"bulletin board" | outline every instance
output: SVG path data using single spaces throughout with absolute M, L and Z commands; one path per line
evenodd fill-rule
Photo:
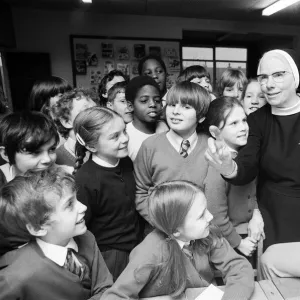
M 70 35 L 70 41 L 73 77 L 73 83 L 74 87 L 91 87 L 97 89 L 99 83 L 104 76 L 114 68 L 121 71 L 130 78 L 132 78 L 138 75 L 138 63 L 140 59 L 147 55 L 152 54 L 161 56 L 165 63 L 167 68 L 167 88 L 171 87 L 176 80 L 180 72 L 181 64 L 181 51 L 180 40 L 129 38 L 106 37 L 100 36 L 90 36 Z

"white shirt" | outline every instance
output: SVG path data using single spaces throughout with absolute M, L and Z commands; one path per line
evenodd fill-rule
M 117 163 L 114 165 L 111 164 L 101 159 L 94 154 L 92 156 L 92 160 L 97 164 L 101 166 L 109 168 L 113 168 L 117 166 L 118 166 L 120 160 L 118 159 Z
M 184 246 L 186 246 L 190 245 L 190 240 L 189 242 L 185 242 L 178 239 L 175 239 L 179 245 L 182 250 Z
M 73 249 L 76 252 L 78 252 L 78 247 L 76 243 L 72 237 L 70 241 L 69 242 L 65 247 L 53 244 L 48 243 L 36 237 L 36 241 L 39 246 L 46 257 L 53 261 L 55 263 L 60 266 L 63 266 L 66 260 L 68 249 L 69 248 Z M 78 262 L 80 265 L 80 263 L 76 257 L 77 256 L 74 256 L 75 258 Z
M 171 129 L 170 130 L 166 135 L 167 138 L 171 144 L 178 153 L 180 152 L 181 146 L 183 139 L 183 138 L 176 133 Z M 192 152 L 196 145 L 198 140 L 198 136 L 196 130 L 187 140 L 189 141 L 190 145 L 190 146 L 187 151 L 188 155 L 189 154 Z
M 139 150 L 144 140 L 146 140 L 146 139 L 155 134 L 147 134 L 143 132 L 140 131 L 134 127 L 132 122 L 131 122 L 126 125 L 126 131 L 129 137 L 128 148 L 128 156 L 132 159 L 130 160 L 134 161 Z

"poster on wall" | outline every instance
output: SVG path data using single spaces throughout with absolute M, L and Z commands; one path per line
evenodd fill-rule
M 114 53 L 113 44 L 111 43 L 103 43 L 101 44 L 102 54 L 102 58 L 112 58 L 114 57 Z
M 121 60 L 129 60 L 130 58 L 129 54 L 129 50 L 127 46 L 120 46 L 122 47 L 117 47 L 116 54 L 116 59 Z
M 114 61 L 105 61 L 104 69 L 104 73 L 105 75 L 109 73 L 110 72 L 115 69 L 114 65 Z
M 149 46 L 149 55 L 160 56 L 161 56 L 161 47 L 157 46 Z
M 83 61 L 81 60 L 86 60 L 88 55 L 88 48 L 87 44 L 84 44 L 78 43 L 76 44 L 75 45 L 75 59 L 78 60 Z
M 117 63 L 117 70 L 121 71 L 124 75 L 128 76 L 130 75 L 129 72 L 129 64 L 127 63 Z
M 136 59 L 140 59 L 144 57 L 145 55 L 146 57 L 146 51 L 145 44 L 134 44 L 134 56 Z
M 72 61 L 73 79 L 73 83 L 74 87 L 88 87 L 97 89 L 100 80 L 111 71 L 117 69 L 121 71 L 131 79 L 138 75 L 138 65 L 140 60 L 146 55 L 150 55 L 160 56 L 166 64 L 168 77 L 168 88 L 174 83 L 180 70 L 181 64 L 179 56 L 180 50 L 180 40 L 166 40 L 123 38 L 118 38 L 91 36 L 87 36 L 71 35 L 70 40 Z
M 90 72 L 90 84 L 93 85 L 99 85 L 100 82 L 102 78 L 101 75 L 101 70 L 97 69 L 91 69 Z
M 87 71 L 86 61 L 84 60 L 77 60 L 75 61 L 76 69 L 76 74 L 79 75 L 86 75 Z

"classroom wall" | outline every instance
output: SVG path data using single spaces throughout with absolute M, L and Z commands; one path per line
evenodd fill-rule
M 91 35 L 146 38 L 151 38 L 182 39 L 182 30 L 192 30 L 240 32 L 244 33 L 253 32 L 258 32 L 268 34 L 282 34 L 295 36 L 294 43 L 295 48 L 300 54 L 300 27 L 243 22 L 181 18 L 126 15 L 105 15 L 88 12 L 82 12 L 78 11 L 70 12 L 63 12 L 39 10 L 19 8 L 12 8 L 17 46 L 16 51 L 35 52 L 50 52 L 53 75 L 61 76 L 72 83 L 72 71 L 69 38 L 69 34 Z

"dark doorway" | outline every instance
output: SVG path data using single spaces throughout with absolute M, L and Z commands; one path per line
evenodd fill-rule
M 15 111 L 25 110 L 28 109 L 28 100 L 30 92 L 34 82 L 38 79 L 46 77 L 51 76 L 51 70 L 50 55 L 47 53 L 17 53 L 11 52 L 6 54 L 6 63 L 7 67 L 12 99 L 13 109 Z

